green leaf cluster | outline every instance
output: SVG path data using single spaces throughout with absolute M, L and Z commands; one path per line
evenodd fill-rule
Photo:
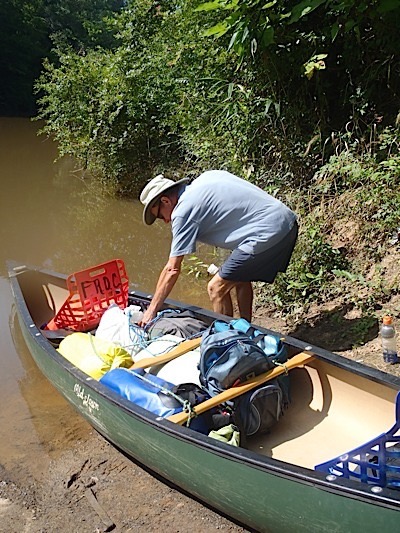
M 330 134 L 343 131 L 348 125 L 362 137 L 371 127 L 392 125 L 398 112 L 399 74 L 400 65 L 395 43 L 400 20 L 400 9 L 397 0 L 377 0 L 373 3 L 342 1 L 304 0 L 300 2 L 217 0 L 200 4 L 189 0 L 161 1 L 138 0 L 128 2 L 120 12 L 101 18 L 108 44 L 79 37 L 80 47 L 65 34 L 56 39 L 55 59 L 46 62 L 36 89 L 41 96 L 39 117 L 46 121 L 46 130 L 56 136 L 62 152 L 77 155 L 97 175 L 118 181 L 120 190 L 135 189 L 153 172 L 168 166 L 172 172 L 189 164 L 193 169 L 214 166 L 228 168 L 265 186 L 274 184 L 307 185 L 320 162 L 319 153 L 323 149 L 325 158 L 334 152 Z M 92 28 L 87 35 L 97 35 L 88 22 L 84 27 Z M 70 105 L 72 96 L 80 103 Z

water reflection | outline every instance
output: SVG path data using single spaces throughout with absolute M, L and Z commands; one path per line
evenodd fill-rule
M 142 223 L 142 207 L 139 202 L 106 198 L 96 191 L 71 159 L 65 158 L 56 162 L 57 152 L 55 143 L 41 136 L 37 136 L 38 124 L 25 119 L 0 118 L 0 162 L 2 187 L 0 197 L 0 363 L 2 370 L 0 374 L 0 463 L 7 467 L 39 471 L 48 459 L 48 454 L 88 431 L 87 427 L 78 415 L 71 411 L 67 404 L 38 371 L 28 353 L 12 311 L 12 298 L 8 281 L 6 262 L 12 260 L 46 268 L 67 274 L 117 257 L 124 260 L 130 281 L 140 289 L 153 292 L 160 271 L 168 256 L 170 241 L 170 228 L 160 221 L 149 228 Z M 193 276 L 182 276 L 170 297 L 204 307 L 209 307 L 205 279 L 198 280 Z M 204 257 L 211 252 L 206 246 L 199 255 Z
M 0 119 L 0 155 L 2 178 L 2 192 L 0 198 L 0 235 L 2 246 L 0 253 L 0 275 L 6 276 L 5 261 L 10 258 L 25 263 L 42 266 L 65 273 L 69 273 L 117 257 L 124 259 L 130 279 L 144 290 L 153 290 L 158 275 L 168 256 L 170 241 L 170 228 L 160 221 L 149 228 L 142 223 L 142 205 L 137 201 L 128 201 L 106 198 L 99 194 L 82 175 L 74 162 L 67 158 L 54 163 L 57 153 L 53 142 L 36 136 L 37 125 L 21 119 Z M 173 295 L 177 299 L 196 298 L 198 304 L 209 305 L 205 292 L 205 283 L 182 277 Z

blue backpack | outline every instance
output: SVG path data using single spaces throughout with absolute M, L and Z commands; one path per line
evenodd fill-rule
M 199 367 L 201 385 L 211 396 L 215 395 L 233 386 L 238 385 L 285 362 L 287 358 L 287 351 L 279 337 L 269 334 L 264 334 L 252 326 L 245 319 L 238 319 L 228 323 L 220 320 L 215 321 L 203 335 L 200 349 L 201 353 Z M 243 435 L 251 435 L 268 431 L 279 419 L 289 402 L 289 392 L 288 375 L 270 381 L 235 399 L 231 405 L 233 412 L 233 418 Z

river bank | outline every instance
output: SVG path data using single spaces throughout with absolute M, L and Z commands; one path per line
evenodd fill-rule
M 69 450 L 51 462 L 47 472 L 43 472 L 43 482 L 36 482 L 29 478 L 13 480 L 13 473 L 0 470 L 0 531 L 10 533 L 33 533 L 68 532 L 91 533 L 106 531 L 126 532 L 133 531 L 153 532 L 165 530 L 173 532 L 204 532 L 221 531 L 237 533 L 247 531 L 164 483 L 128 459 L 96 433 L 92 431 L 86 441 L 79 441 Z

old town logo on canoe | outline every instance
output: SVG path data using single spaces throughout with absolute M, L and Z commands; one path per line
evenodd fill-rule
M 90 397 L 90 394 L 86 393 L 85 389 L 78 383 L 77 382 L 74 386 L 74 392 L 78 398 L 82 400 L 82 405 L 88 409 L 91 414 L 94 411 L 99 411 L 99 404 L 94 400 Z

